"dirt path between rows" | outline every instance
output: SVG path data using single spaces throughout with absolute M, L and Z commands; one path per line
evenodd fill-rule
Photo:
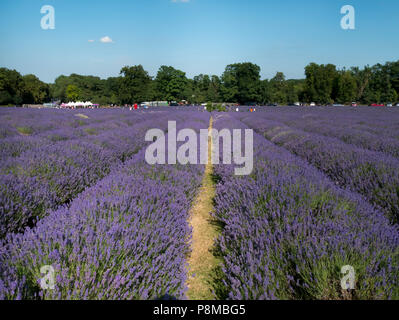
M 201 187 L 191 210 L 189 222 L 192 228 L 192 238 L 191 253 L 188 259 L 189 264 L 187 285 L 188 287 L 187 297 L 191 300 L 213 300 L 215 297 L 212 291 L 212 282 L 214 270 L 219 263 L 218 259 L 213 255 L 212 250 L 214 246 L 214 239 L 218 236 L 218 232 L 215 226 L 212 222 L 213 220 L 210 213 L 213 209 L 213 199 L 215 195 L 215 187 L 212 179 L 213 169 L 211 162 L 211 157 L 212 141 L 209 137 L 208 144 L 208 163 L 205 168 L 205 171 Z M 211 130 L 213 121 L 211 116 L 209 130 Z

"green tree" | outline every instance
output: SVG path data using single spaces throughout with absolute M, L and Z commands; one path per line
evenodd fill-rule
M 287 83 L 287 95 L 286 93 L 288 103 L 293 103 L 298 102 L 303 100 L 304 89 L 305 81 L 304 79 L 290 79 L 286 81 Z
M 23 76 L 24 85 L 23 94 L 23 102 L 29 104 L 40 104 L 45 102 L 49 97 L 49 86 L 45 83 L 41 81 L 33 74 Z
M 67 86 L 66 91 L 66 96 L 69 101 L 75 101 L 79 99 L 80 93 L 79 88 L 75 85 L 70 84 L 70 85 Z
M 287 103 L 288 98 L 287 97 L 288 86 L 285 79 L 285 75 L 281 72 L 277 72 L 275 76 L 271 79 L 269 83 L 271 88 L 271 96 L 272 102 L 277 103 L 283 104 Z
M 208 96 L 208 92 L 210 85 L 211 81 L 208 75 L 205 75 L 201 74 L 199 75 L 194 77 L 193 80 L 193 92 L 195 96 L 197 101 L 201 103 L 208 101 L 209 101 Z
M 235 63 L 227 66 L 222 76 L 222 89 L 221 87 L 222 96 L 225 101 L 242 103 L 251 102 L 256 102 L 260 100 L 260 67 L 251 63 Z
M 147 71 L 145 71 L 141 64 L 136 66 L 128 67 L 128 66 L 121 68 L 120 74 L 124 76 L 120 79 L 119 98 L 122 104 L 146 101 L 149 97 L 149 92 L 151 80 L 152 80 Z
M 208 87 L 207 93 L 207 97 L 209 101 L 216 102 L 221 101 L 220 91 L 221 87 L 221 82 L 220 78 L 216 75 L 212 75 L 211 78 L 211 80 Z
M 371 67 L 370 73 L 371 73 L 368 84 L 363 93 L 362 100 L 363 101 L 368 104 L 375 102 L 380 103 L 394 102 L 397 98 L 397 94 L 396 90 L 392 86 L 392 79 L 388 69 L 385 65 L 377 64 Z
M 396 92 L 397 96 L 399 96 L 399 60 L 395 62 L 388 62 L 385 67 L 388 74 L 389 74 L 390 78 L 391 86 Z
M 329 103 L 333 102 L 332 96 L 333 94 L 334 84 L 336 80 L 337 74 L 336 66 L 331 64 L 323 65 L 319 65 L 315 63 L 312 63 L 305 67 L 306 82 L 305 83 L 305 99 L 309 102 Z
M 54 83 L 50 85 L 50 91 L 51 95 L 54 99 L 58 99 L 62 101 L 66 101 L 67 99 L 66 93 L 66 89 L 71 83 L 70 78 L 64 75 L 60 75 L 62 76 L 57 77 Z
M 212 76 L 200 74 L 200 75 L 194 77 L 192 83 L 192 91 L 196 102 L 201 103 L 209 101 L 214 102 L 218 102 L 222 100 L 220 92 L 221 88 L 221 82 L 219 77 L 215 75 Z
M 357 86 L 356 101 L 363 102 L 364 104 L 365 100 L 365 93 L 367 88 L 368 88 L 372 75 L 372 71 L 370 67 L 369 66 L 365 66 L 363 70 L 358 67 L 353 67 L 352 66 L 351 71 L 356 81 Z
M 260 96 L 259 102 L 264 105 L 268 104 L 266 103 L 271 103 L 273 99 L 273 96 L 272 87 L 269 81 L 270 80 L 265 79 L 265 80 L 260 81 L 260 88 L 259 92 Z
M 94 76 L 85 76 L 76 74 L 72 74 L 69 76 L 60 75 L 55 81 L 54 84 L 50 85 L 50 89 L 51 95 L 54 99 L 58 99 L 62 101 L 70 100 L 67 96 L 67 89 L 69 85 L 75 85 L 78 89 L 79 95 L 79 99 L 86 101 L 91 101 L 94 103 L 98 102 L 99 99 L 103 100 L 106 96 L 106 81 Z
M 161 66 L 158 72 L 155 80 L 156 84 L 156 92 L 158 99 L 169 101 L 179 101 L 186 98 L 188 81 L 184 72 L 169 66 Z
M 351 71 L 347 71 L 343 70 L 338 75 L 336 79 L 333 96 L 334 100 L 339 103 L 346 103 L 348 104 L 356 100 L 358 89 L 356 80 Z
M 104 105 L 105 104 L 120 104 L 122 103 L 119 96 L 120 86 L 122 79 L 121 77 L 109 77 L 109 78 L 105 80 L 104 87 L 104 92 L 102 97 L 101 98 L 102 100 L 100 104 Z
M 23 101 L 23 95 L 25 88 L 25 84 L 23 78 L 20 73 L 15 70 L 11 70 L 6 68 L 0 68 L 0 105 L 15 104 L 21 104 Z

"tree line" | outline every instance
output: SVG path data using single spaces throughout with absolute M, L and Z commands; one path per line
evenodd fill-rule
M 151 77 L 147 71 L 140 65 L 123 67 L 118 77 L 111 77 L 104 79 L 94 76 L 87 76 L 75 74 L 68 76 L 62 75 L 57 78 L 54 83 L 48 84 L 41 81 L 34 75 L 29 74 L 22 76 L 19 72 L 5 68 L 0 68 L 0 105 L 39 104 L 53 100 L 60 100 L 64 102 L 80 100 L 106 105 L 112 104 L 119 105 L 138 103 L 146 101 L 180 101 L 185 100 L 193 104 L 209 102 L 225 102 L 245 104 L 251 103 L 264 104 L 272 103 L 287 104 L 300 101 L 309 103 L 314 102 L 323 104 L 334 103 L 350 103 L 354 101 L 366 104 L 396 102 L 399 96 L 399 61 L 371 66 L 366 66 L 362 69 L 355 67 L 348 69 L 339 69 L 333 64 L 321 64 L 311 63 L 305 67 L 305 79 L 287 79 L 282 72 L 277 72 L 273 78 L 261 80 L 260 67 L 252 63 L 239 63 L 228 65 L 221 76 L 201 74 L 190 79 L 185 73 L 170 66 L 161 66 L 155 77 Z

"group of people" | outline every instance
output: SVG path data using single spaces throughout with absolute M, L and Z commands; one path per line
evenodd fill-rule
M 253 113 L 251 112 L 256 112 L 256 108 L 250 108 L 250 112 Z M 239 108 L 237 106 L 236 111 L 237 112 L 239 112 Z

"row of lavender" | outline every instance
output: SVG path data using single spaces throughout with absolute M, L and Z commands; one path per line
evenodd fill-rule
M 365 196 L 369 202 L 381 208 L 394 223 L 399 222 L 399 160 L 385 153 L 368 150 L 345 143 L 339 139 L 304 131 L 287 126 L 280 122 L 269 120 L 269 113 L 259 113 L 252 116 L 242 116 L 242 114 L 233 115 L 241 120 L 274 143 L 301 157 L 322 171 L 337 184 Z
M 399 231 L 397 226 L 392 226 L 384 214 L 376 210 L 357 194 L 338 187 L 325 176 L 306 162 L 285 150 L 264 139 L 261 135 L 255 134 L 254 140 L 255 158 L 254 170 L 250 177 L 235 177 L 232 165 L 215 165 L 215 174 L 219 181 L 217 188 L 214 217 L 223 224 L 223 230 L 218 242 L 219 253 L 223 257 L 222 274 L 222 281 L 216 289 L 220 296 L 232 299 L 399 299 Z M 346 265 L 354 266 L 356 274 L 355 290 L 350 293 L 341 289 L 341 268 Z M 247 128 L 246 125 L 227 114 L 222 115 L 218 114 L 214 123 L 214 128 Z
M 278 116 L 283 115 L 286 120 L 290 120 L 311 118 L 315 121 L 327 121 L 334 124 L 339 127 L 348 127 L 365 132 L 380 135 L 387 137 L 399 138 L 398 132 L 399 128 L 398 118 L 399 114 L 399 110 L 395 108 L 385 108 L 385 109 L 370 107 L 348 108 L 322 108 L 316 107 L 314 108 L 277 108 L 265 109 L 270 112 L 271 119 L 274 115 Z
M 0 159 L 0 239 L 10 232 L 20 232 L 27 226 L 32 226 L 50 210 L 56 209 L 60 205 L 68 203 L 84 190 L 108 174 L 112 168 L 127 160 L 141 149 L 146 143 L 144 139 L 146 130 L 156 126 L 163 128 L 167 126 L 167 114 L 159 114 L 159 120 L 154 122 L 153 118 L 150 114 L 142 115 L 123 115 L 118 110 L 113 112 L 92 112 L 86 122 L 93 131 L 85 130 L 91 133 L 83 137 L 77 132 L 81 128 L 74 129 L 67 125 L 63 127 L 68 121 L 61 122 L 57 129 L 51 130 L 45 130 L 31 136 L 6 138 L 2 142 L 3 149 L 9 153 Z M 59 115 L 53 111 L 43 118 L 43 123 L 56 122 Z M 55 135 L 65 138 L 55 141 L 47 138 Z M 65 117 L 73 121 L 76 114 L 64 114 Z M 6 146 L 20 150 L 15 153 L 11 152 Z M 28 121 L 22 117 L 21 122 Z M 96 115 L 101 121 L 96 120 Z
M 43 145 L 75 139 L 83 140 L 96 140 L 96 137 L 111 131 L 124 129 L 149 119 L 148 113 L 129 113 L 122 110 L 96 110 L 92 112 L 82 111 L 80 112 L 68 110 L 53 110 L 7 109 L 5 110 L 0 110 L 0 131 L 8 133 L 0 136 L 0 159 L 19 156 L 23 151 Z
M 175 165 L 149 166 L 144 160 L 144 148 L 130 160 L 114 169 L 109 175 L 77 197 L 70 205 L 51 212 L 37 223 L 36 227 L 27 229 L 23 234 L 8 234 L 0 245 L 0 299 L 154 299 L 166 297 L 184 298 L 186 287 L 186 256 L 189 250 L 190 230 L 187 222 L 189 209 L 203 175 L 204 165 Z M 192 121 L 182 120 L 188 116 L 186 114 L 169 113 L 168 120 L 178 120 L 178 126 L 187 127 L 197 130 L 207 128 L 209 121 L 209 114 L 191 114 Z M 55 270 L 56 278 L 54 290 L 43 290 L 40 286 L 40 268 L 44 265 L 51 265 Z M 154 127 L 162 128 L 167 124 L 164 120 L 152 121 Z
M 10 108 L 2 108 L 0 111 L 1 124 L 0 131 L 0 139 L 16 137 L 21 134 L 32 135 L 39 135 L 46 138 L 46 133 L 54 133 L 58 131 L 68 134 L 64 129 L 68 128 L 74 131 L 73 134 L 77 137 L 85 134 L 84 129 L 94 125 L 100 126 L 101 125 L 105 128 L 111 128 L 116 122 L 123 126 L 123 123 L 130 125 L 145 117 L 145 113 L 139 112 L 130 113 L 123 109 L 113 110 L 102 109 L 96 110 L 73 110 L 51 109 L 32 109 Z M 83 129 L 82 131 L 74 130 L 79 128 Z
M 267 114 L 267 118 L 284 124 L 291 127 L 303 130 L 307 132 L 317 133 L 326 136 L 338 138 L 346 143 L 355 145 L 365 149 L 387 153 L 395 157 L 399 157 L 399 111 L 395 109 L 376 112 L 377 110 L 366 108 L 343 110 L 339 112 L 329 110 L 319 109 L 299 110 L 295 109 L 288 109 L 268 110 Z

